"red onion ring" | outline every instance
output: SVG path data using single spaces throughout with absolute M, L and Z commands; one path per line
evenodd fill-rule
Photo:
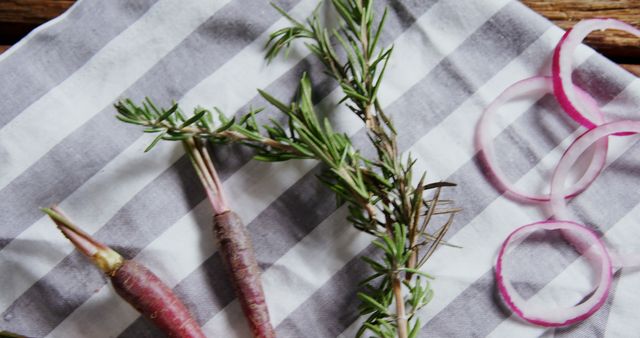
M 526 202 L 544 202 L 549 201 L 549 194 L 529 193 L 511 183 L 496 162 L 492 142 L 489 131 L 490 125 L 499 107 L 505 103 L 517 97 L 528 94 L 543 94 L 553 92 L 551 77 L 536 76 L 517 82 L 506 89 L 485 109 L 477 126 L 476 137 L 476 146 L 480 153 L 480 158 L 484 163 L 490 177 L 499 189 L 507 193 L 515 199 Z M 604 139 L 596 144 L 592 159 L 587 169 L 583 175 L 573 186 L 565 197 L 570 198 L 578 194 L 588 187 L 599 174 L 605 164 L 608 145 L 608 140 Z M 587 105 L 588 111 L 596 121 L 603 122 L 604 118 L 595 101 L 585 92 L 577 88 L 579 94 Z
M 496 277 L 499 291 L 507 306 L 522 319 L 534 324 L 549 327 L 566 326 L 586 319 L 598 310 L 606 301 L 612 282 L 612 264 L 606 248 L 598 236 L 591 230 L 579 224 L 567 221 L 543 221 L 522 226 L 511 233 L 501 247 L 496 264 Z M 519 244 L 525 239 L 527 235 L 537 230 L 557 230 L 574 233 L 574 237 L 581 235 L 588 238 L 591 242 L 589 253 L 590 262 L 599 270 L 599 280 L 595 290 L 586 301 L 571 307 L 552 309 L 528 304 L 516 291 L 507 276 L 503 268 L 504 256 L 508 247 L 513 244 Z
M 588 111 L 589 107 L 585 106 L 577 97 L 571 75 L 573 70 L 572 59 L 575 50 L 585 37 L 592 32 L 598 30 L 612 29 L 621 30 L 635 35 L 640 37 L 640 30 L 623 22 L 613 19 L 590 19 L 580 21 L 571 29 L 567 30 L 554 50 L 552 65 L 552 75 L 554 92 L 560 104 L 568 115 L 582 125 L 590 129 L 601 123 L 599 123 L 588 118 L 584 113 Z
M 616 260 L 617 266 L 640 266 L 640 255 L 634 258 L 611 255 L 596 233 L 584 226 L 573 222 L 558 220 L 571 218 L 566 206 L 566 199 L 574 196 L 586 189 L 597 176 L 605 165 L 609 135 L 626 135 L 640 133 L 640 121 L 619 121 L 604 124 L 604 118 L 595 100 L 574 85 L 571 78 L 573 52 L 584 38 L 594 30 L 618 29 L 640 36 L 640 30 L 617 20 L 609 19 L 594 19 L 582 21 L 566 32 L 554 50 L 551 84 L 545 82 L 548 78 L 535 77 L 518 82 L 505 90 L 485 111 L 479 122 L 476 135 L 476 144 L 483 160 L 495 183 L 506 192 L 520 200 L 540 202 L 549 201 L 555 220 L 538 222 L 520 227 L 510 234 L 501 247 L 496 264 L 496 277 L 499 291 L 509 308 L 520 317 L 531 323 L 547 327 L 564 326 L 584 320 L 597 311 L 605 303 L 612 283 L 612 258 Z M 535 195 L 520 191 L 508 181 L 499 167 L 491 165 L 494 161 L 494 152 L 487 131 L 490 119 L 500 105 L 516 96 L 529 93 L 545 93 L 544 90 L 553 91 L 558 101 L 567 114 L 577 122 L 590 129 L 577 138 L 566 150 L 553 173 L 549 195 Z M 511 283 L 506 277 L 503 267 L 504 256 L 509 245 L 521 243 L 529 233 L 538 230 L 560 230 L 565 238 L 599 270 L 599 280 L 595 290 L 584 302 L 572 307 L 551 309 L 540 306 L 530 305 L 516 292 Z M 564 185 L 570 170 L 582 154 L 591 147 L 595 149 L 591 163 L 579 181 L 570 187 Z
M 624 120 L 604 124 L 587 131 L 577 138 L 567 149 L 560 160 L 554 172 L 551 182 L 550 205 L 555 219 L 568 219 L 572 218 L 567 208 L 566 201 L 562 197 L 565 193 L 566 189 L 564 185 L 570 169 L 584 151 L 592 145 L 602 139 L 606 139 L 609 135 L 620 134 L 633 134 L 640 133 L 640 121 L 628 121 Z M 590 245 L 586 243 L 581 242 L 579 238 L 575 238 L 570 234 L 563 234 L 581 254 L 586 251 Z

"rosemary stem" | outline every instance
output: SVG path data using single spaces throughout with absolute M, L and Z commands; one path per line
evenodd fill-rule
M 405 310 L 404 298 L 402 294 L 401 282 L 399 277 L 397 275 L 393 277 L 393 289 L 395 301 L 396 308 L 396 312 L 397 320 L 396 318 L 397 330 L 398 338 L 407 338 L 407 322 Z
M 417 252 L 417 247 L 413 244 L 416 240 L 412 240 L 410 244 L 411 251 L 410 256 L 406 264 L 408 269 L 414 269 L 416 268 L 417 260 L 417 255 L 416 250 Z M 408 272 L 405 275 L 405 280 L 410 281 L 414 273 Z
M 320 22 L 316 10 L 305 23 L 293 19 L 283 10 L 275 6 L 293 25 L 271 33 L 266 58 L 271 60 L 294 40 L 312 40 L 307 46 L 321 61 L 329 75 L 337 81 L 345 97 L 341 100 L 366 126 L 367 135 L 376 151 L 376 158 L 366 157 L 355 148 L 347 135 L 336 132 L 328 120 L 320 121 L 312 100 L 312 82 L 305 73 L 300 81 L 300 90 L 295 100 L 289 104 L 280 101 L 266 92 L 259 91 L 263 98 L 286 115 L 288 124 L 283 124 L 274 120 L 260 127 L 254 117 L 256 111 L 252 110 L 237 122 L 217 110 L 221 124 L 215 127 L 212 113 L 200 108 L 187 120 L 175 106 L 168 110 L 149 110 L 147 106 L 137 107 L 129 101 L 116 104 L 121 121 L 147 126 L 146 132 L 160 133 L 147 150 L 161 140 L 182 140 L 215 211 L 226 209 L 220 181 L 204 143 L 224 144 L 237 143 L 257 149 L 257 159 L 265 161 L 283 161 L 295 159 L 314 159 L 324 163 L 329 169 L 318 178 L 336 193 L 339 201 L 349 205 L 349 219 L 357 229 L 376 236 L 376 245 L 390 257 L 378 263 L 371 258 L 368 262 L 375 271 L 365 282 L 386 276 L 384 283 L 371 283 L 361 300 L 364 313 L 371 313 L 356 336 L 361 338 L 368 330 L 380 336 L 406 338 L 414 320 L 413 315 L 429 302 L 431 291 L 428 284 L 413 276 L 425 263 L 441 243 L 458 209 L 438 206 L 449 203 L 440 199 L 440 187 L 453 185 L 444 182 L 425 185 L 423 176 L 418 184 L 413 184 L 414 162 L 409 155 L 406 163 L 398 147 L 397 132 L 389 115 L 385 113 L 377 95 L 382 78 L 393 49 L 377 47 L 387 10 L 376 24 L 373 0 L 331 0 L 341 20 L 340 27 L 331 31 Z M 434 215 L 450 214 L 449 219 L 442 227 L 432 229 L 429 225 Z M 332 38 L 337 39 L 344 55 L 340 56 L 333 47 Z M 433 200 L 425 200 L 423 193 L 436 187 Z M 387 308 L 395 304 L 397 317 L 390 315 Z

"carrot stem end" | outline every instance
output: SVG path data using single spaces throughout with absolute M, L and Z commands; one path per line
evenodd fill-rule
M 51 218 L 63 234 L 80 252 L 86 256 L 101 270 L 108 275 L 113 276 L 117 270 L 121 267 L 124 262 L 124 258 L 111 248 L 99 242 L 76 226 L 62 213 L 60 209 L 54 206 L 50 208 L 42 208 L 41 210 Z

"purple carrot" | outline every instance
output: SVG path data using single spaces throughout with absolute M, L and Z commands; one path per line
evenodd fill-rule
M 206 338 L 198 324 L 185 306 L 167 285 L 162 282 L 155 274 L 142 265 L 134 261 L 125 259 L 109 247 L 95 240 L 89 235 L 72 224 L 59 209 L 54 207 L 43 209 L 51 218 L 62 232 L 74 245 L 80 252 L 91 259 L 93 263 L 101 269 L 111 279 L 113 287 L 119 295 L 170 337 L 199 338 Z
M 182 142 L 202 183 L 214 212 L 213 226 L 219 246 L 220 253 L 231 278 L 237 296 L 254 337 L 259 338 L 270 338 L 275 337 L 275 332 L 270 322 L 268 310 L 261 281 L 260 272 L 250 238 L 244 224 L 238 215 L 229 209 L 223 195 L 222 186 L 212 161 L 204 144 L 193 138 Z

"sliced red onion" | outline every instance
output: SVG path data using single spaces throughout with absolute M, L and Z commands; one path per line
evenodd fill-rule
M 640 37 L 640 30 L 623 22 L 613 19 L 591 19 L 587 20 L 582 20 L 566 32 L 554 50 L 552 65 L 552 75 L 554 92 L 560 104 L 569 116 L 582 125 L 590 129 L 601 123 L 588 118 L 588 113 L 589 109 L 588 104 L 580 100 L 575 90 L 576 89 L 572 81 L 572 58 L 575 50 L 588 34 L 597 30 L 613 29 L 620 30 L 633 34 Z
M 525 95 L 540 95 L 552 92 L 552 81 L 550 77 L 537 76 L 517 82 L 506 89 L 486 108 L 477 126 L 476 139 L 476 145 L 480 153 L 480 158 L 484 163 L 489 175 L 498 188 L 517 200 L 525 202 L 544 202 L 549 201 L 549 194 L 539 194 L 527 192 L 511 183 L 497 163 L 490 133 L 490 125 L 500 106 L 513 99 Z M 592 159 L 584 174 L 571 188 L 565 198 L 570 198 L 582 192 L 598 175 L 605 164 L 608 145 L 608 140 L 604 139 L 595 145 Z M 595 101 L 585 92 L 578 88 L 576 89 L 586 104 L 589 114 L 597 121 L 602 122 L 604 118 Z
M 607 138 L 609 135 L 620 134 L 633 134 L 640 133 L 640 121 L 630 121 L 624 120 L 609 123 L 596 127 L 584 133 L 575 140 L 567 149 L 560 160 L 553 174 L 551 182 L 550 204 L 555 219 L 562 219 L 564 220 L 573 218 L 567 208 L 566 201 L 563 197 L 568 189 L 564 187 L 570 169 L 581 155 L 586 150 L 595 143 Z M 579 252 L 586 252 L 591 245 L 583 242 L 579 238 L 575 238 L 569 233 L 563 234 Z M 627 262 L 619 261 L 614 262 L 616 266 L 634 266 L 639 263 L 634 260 L 627 260 Z
M 499 291 L 507 306 L 519 317 L 533 324 L 549 327 L 566 326 L 586 319 L 598 310 L 606 301 L 612 282 L 612 265 L 606 248 L 598 236 L 591 230 L 579 224 L 567 221 L 544 221 L 526 225 L 517 229 L 507 237 L 500 250 L 496 265 L 496 277 Z M 593 292 L 584 302 L 571 307 L 551 308 L 529 304 L 516 292 L 503 267 L 504 257 L 509 246 L 521 243 L 527 236 L 537 230 L 561 230 L 565 232 L 570 232 L 576 237 L 582 237 L 581 242 L 590 243 L 588 254 L 589 261 L 598 272 L 598 284 Z

